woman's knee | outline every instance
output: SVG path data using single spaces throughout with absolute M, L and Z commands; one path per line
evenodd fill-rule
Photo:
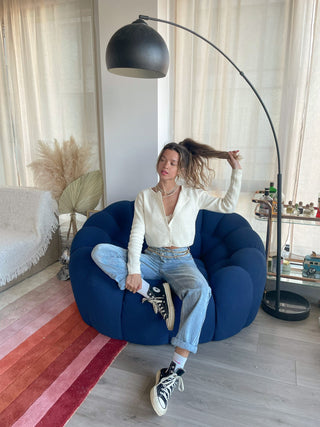
M 210 287 L 207 282 L 207 281 L 204 280 L 200 282 L 199 281 L 198 286 L 199 284 L 198 289 L 201 295 L 201 298 L 208 301 L 211 296 L 212 292 Z
M 112 244 L 104 243 L 100 243 L 102 244 L 97 244 L 93 249 L 91 253 L 91 255 L 92 259 L 96 262 L 102 261 L 108 258 L 109 259 L 115 257 L 121 257 L 125 256 L 125 250 Z
M 186 295 L 190 294 L 188 295 L 195 297 L 197 301 L 208 302 L 211 296 L 212 292 L 210 287 L 205 279 L 201 280 L 195 280 L 192 284 L 187 290 L 186 288 Z
M 103 245 L 99 244 L 97 245 L 92 249 L 91 253 L 91 257 L 95 262 L 98 261 L 99 258 L 101 253 L 101 246 Z
M 91 256 L 94 261 L 98 261 L 107 251 L 107 249 L 106 244 L 97 244 L 92 250 L 91 252 Z

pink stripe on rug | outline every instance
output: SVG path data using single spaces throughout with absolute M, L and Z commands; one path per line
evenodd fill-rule
M 40 298 L 35 294 L 36 301 L 32 301 L 32 304 L 25 303 L 27 304 L 16 313 L 12 313 L 7 318 L 2 320 L 1 323 L 0 338 L 5 337 L 5 333 L 9 330 L 14 332 L 19 330 L 24 326 L 23 319 L 34 319 L 42 313 L 46 312 L 51 313 L 52 310 L 55 310 L 54 302 L 58 304 L 62 301 L 69 295 L 73 295 L 72 291 L 69 285 L 64 288 L 59 290 L 59 287 L 54 295 L 45 295 Z
M 55 425 L 55 427 L 63 427 L 83 401 L 94 386 L 104 373 L 106 369 L 125 346 L 128 342 L 114 339 L 111 339 L 101 350 L 72 385 L 71 386 L 50 409 L 42 419 L 35 427 L 46 427 Z
M 16 425 L 33 427 L 37 424 L 46 427 L 63 427 L 114 359 L 125 346 L 126 342 L 109 338 L 100 334 L 82 320 L 73 297 L 70 282 L 61 283 L 57 278 L 53 278 L 0 309 L 0 347 L 4 356 L 0 360 L 0 387 L 3 391 L 0 395 L 0 427 L 7 427 Z M 13 294 L 7 298 L 14 300 Z
M 34 427 L 43 417 L 52 406 L 70 386 L 83 371 L 97 354 L 106 344 L 111 338 L 98 334 L 91 342 L 74 360 L 65 370 L 28 409 L 22 417 L 12 425 L 16 427 Z M 59 424 L 50 424 L 54 426 Z
M 27 319 L 31 318 L 35 319 L 40 314 L 44 312 L 51 312 L 54 307 L 53 302 L 59 303 L 61 301 L 68 295 L 73 295 L 70 285 L 66 285 L 61 289 L 58 285 L 55 293 L 48 292 L 43 295 L 38 295 L 35 292 L 33 295 L 34 300 L 30 301 L 26 301 L 25 305 L 17 309 L 13 307 L 13 312 L 8 309 L 9 305 L 3 310 L 8 312 L 6 318 L 1 319 L 0 338 L 5 337 L 5 331 L 9 330 L 14 332 L 19 330 L 24 326 L 23 319 Z
M 24 295 L 9 304 L 0 311 L 0 321 L 1 329 L 6 327 L 29 312 L 31 310 L 44 302 L 54 298 L 57 296 L 63 296 L 65 291 L 70 292 L 71 288 L 70 282 L 61 282 L 56 278 L 52 278 L 47 282 Z
M 21 417 L 28 409 L 42 394 L 61 374 L 69 365 L 81 352 L 98 334 L 98 333 L 95 329 L 88 326 L 86 330 L 64 351 L 49 365 L 47 369 L 40 374 L 28 387 L 21 390 L 21 392 L 14 401 L 8 406 L 5 409 L 0 415 L 0 419 L 8 425 L 10 426 Z
M 53 300 L 51 304 L 53 308 L 48 312 L 43 311 L 43 314 L 38 317 L 34 318 L 33 313 L 29 318 L 29 314 L 25 315 L 19 320 L 19 324 L 24 325 L 22 328 L 15 333 L 11 333 L 7 338 L 3 338 L 11 332 L 11 327 L 9 327 L 3 331 L 3 337 L 0 336 L 0 342 L 3 340 L 4 343 L 0 346 L 0 358 L 4 357 L 46 324 L 67 307 L 75 301 L 72 293 L 62 298 L 59 298 L 58 301 Z

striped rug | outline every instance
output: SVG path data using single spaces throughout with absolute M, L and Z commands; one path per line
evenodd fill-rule
M 100 334 L 94 329 L 83 322 L 76 306 L 69 281 L 63 282 L 54 277 L 5 306 L 0 312 L 0 427 L 63 426 L 76 410 L 105 371 L 119 353 L 125 347 L 126 342 L 109 338 Z

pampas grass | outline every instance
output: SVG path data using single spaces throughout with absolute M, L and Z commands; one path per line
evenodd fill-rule
M 53 197 L 58 200 L 66 187 L 72 182 L 89 171 L 92 153 L 91 148 L 87 143 L 79 147 L 71 135 L 70 139 L 65 141 L 61 144 L 55 139 L 53 143 L 46 143 L 42 141 L 38 141 L 38 150 L 39 158 L 28 166 L 32 168 L 36 186 L 42 189 L 51 191 Z

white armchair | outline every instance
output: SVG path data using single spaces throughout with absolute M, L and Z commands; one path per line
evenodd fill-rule
M 47 266 L 58 259 L 59 255 L 59 240 L 56 232 L 58 228 L 57 202 L 52 198 L 50 191 L 42 191 L 34 188 L 12 187 L 0 188 L 0 291 Z

